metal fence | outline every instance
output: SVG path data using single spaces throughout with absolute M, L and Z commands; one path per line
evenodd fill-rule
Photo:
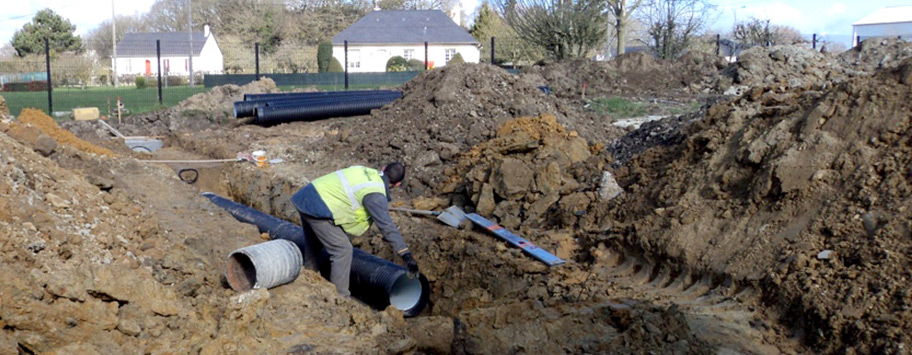
M 254 43 L 237 43 L 226 40 L 218 43 L 222 58 L 215 69 L 189 59 L 189 50 L 180 48 L 180 44 L 157 41 L 137 44 L 132 47 L 120 47 L 116 75 L 111 60 L 92 53 L 55 53 L 51 50 L 22 57 L 9 56 L 0 59 L 0 88 L 13 114 L 18 115 L 22 108 L 28 107 L 40 109 L 59 117 L 65 117 L 76 107 L 98 107 L 104 116 L 115 116 L 120 102 L 123 114 L 132 114 L 152 111 L 177 104 L 188 97 L 218 85 L 233 84 L 242 85 L 263 77 L 269 77 L 282 89 L 309 87 L 325 90 L 335 90 L 397 87 L 414 78 L 419 72 L 415 71 L 380 73 L 317 73 L 317 47 L 309 45 L 296 46 L 287 44 L 273 47 Z M 718 35 L 714 40 L 707 40 L 701 49 L 734 60 L 740 52 L 752 46 Z M 847 50 L 853 43 L 851 36 L 824 36 L 809 34 L 802 45 L 819 50 L 824 45 Z M 491 62 L 497 52 L 499 63 L 503 60 L 499 51 L 495 51 L 495 40 L 483 44 L 481 62 Z M 126 61 L 123 54 L 156 48 L 151 56 Z M 188 73 L 195 66 L 192 86 Z

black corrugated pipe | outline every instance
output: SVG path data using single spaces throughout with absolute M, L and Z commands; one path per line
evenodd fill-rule
M 430 287 L 426 277 L 421 273 L 417 279 L 409 279 L 406 268 L 358 249 L 354 247 L 351 271 L 350 290 L 354 297 L 378 309 L 383 309 L 391 304 L 409 317 L 419 314 L 429 302 Z M 297 225 L 277 218 L 252 208 L 237 203 L 210 192 L 206 192 L 202 194 L 215 204 L 223 208 L 239 221 L 257 226 L 260 232 L 268 232 L 272 239 L 283 239 L 295 243 L 301 250 L 303 256 L 306 246 L 303 229 Z M 328 278 L 330 266 L 328 254 L 324 251 L 320 256 L 319 265 L 322 274 Z
M 396 100 L 398 96 L 394 97 L 370 97 L 352 101 L 337 101 L 319 104 L 300 106 L 266 107 L 256 109 L 256 117 L 253 123 L 260 125 L 273 125 L 290 122 L 299 121 L 312 121 L 335 117 L 344 117 L 370 114 L 371 110 L 380 108 Z
M 387 92 L 399 92 L 399 90 L 386 90 L 388 89 L 381 90 L 363 90 L 341 91 L 331 91 L 309 92 L 294 92 L 272 93 L 250 94 L 244 94 L 244 101 L 266 100 L 280 98 L 303 98 L 338 95 L 352 95 L 367 94 Z
M 273 106 L 289 106 L 310 104 L 314 102 L 328 102 L 332 100 L 344 101 L 347 100 L 354 100 L 371 97 L 401 97 L 401 92 L 397 91 L 385 91 L 370 93 L 364 92 L 355 94 L 339 95 L 327 95 L 307 97 L 289 97 L 287 98 L 281 97 L 248 101 L 239 101 L 234 103 L 234 114 L 236 118 L 240 118 L 254 116 L 257 108 Z

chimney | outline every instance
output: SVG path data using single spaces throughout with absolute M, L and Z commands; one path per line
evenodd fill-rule
M 464 24 L 462 24 L 461 13 L 461 7 L 459 2 L 456 2 L 456 3 L 453 8 L 449 11 L 449 17 L 457 24 L 461 26 Z
M 205 26 L 204 24 L 203 30 L 204 34 L 204 38 L 208 38 L 210 35 L 210 28 L 208 24 L 206 24 Z

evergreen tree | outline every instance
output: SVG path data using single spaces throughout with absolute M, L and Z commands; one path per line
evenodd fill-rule
M 30 23 L 25 24 L 21 30 L 17 30 L 14 35 L 11 43 L 17 52 L 18 56 L 22 57 L 29 54 L 39 53 L 43 53 L 45 48 L 44 40 L 48 38 L 50 49 L 56 52 L 71 51 L 77 51 L 82 49 L 82 41 L 80 37 L 73 34 L 76 28 L 69 20 L 63 18 L 50 9 L 45 9 L 38 12 Z
M 318 49 L 317 57 L 318 67 L 318 72 L 322 73 L 328 71 L 331 63 L 333 47 L 330 41 L 319 42 Z

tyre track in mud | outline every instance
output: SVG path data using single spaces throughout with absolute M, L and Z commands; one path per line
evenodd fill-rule
M 776 354 L 793 354 L 802 353 L 804 349 L 795 333 L 779 324 L 762 304 L 761 294 L 755 287 L 734 281 L 731 277 L 693 274 L 685 269 L 651 261 L 643 255 L 626 248 L 617 247 L 610 250 L 599 256 L 599 260 L 591 266 L 590 273 L 599 275 L 598 280 L 610 283 L 608 297 L 621 304 L 649 303 L 661 307 L 675 307 L 683 313 L 696 337 L 706 342 L 719 353 Z

